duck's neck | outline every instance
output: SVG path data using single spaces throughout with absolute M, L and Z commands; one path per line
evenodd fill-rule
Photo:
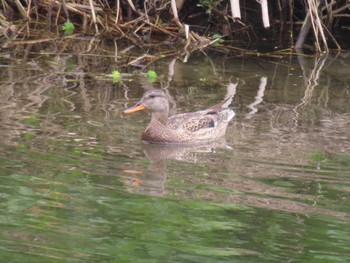
M 151 122 L 156 122 L 160 123 L 165 126 L 167 125 L 168 117 L 168 112 L 166 111 L 157 111 L 152 113 Z

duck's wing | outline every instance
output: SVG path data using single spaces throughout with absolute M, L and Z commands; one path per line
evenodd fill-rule
M 233 97 L 229 96 L 228 98 L 217 104 L 205 110 L 195 112 L 187 113 L 180 114 L 169 117 L 167 126 L 172 129 L 177 130 L 182 129 L 191 132 L 195 132 L 204 129 L 216 128 L 220 123 L 227 122 L 231 120 L 235 114 L 228 106 L 231 104 Z
M 186 130 L 190 132 L 195 132 L 202 129 L 213 128 L 217 127 L 218 123 L 221 121 L 227 121 L 228 114 L 229 112 L 226 113 L 227 110 L 233 112 L 228 109 L 223 109 L 225 110 L 217 111 L 208 110 L 189 113 L 180 114 L 172 116 L 168 120 L 168 127 L 175 130 L 179 130 L 181 129 Z
M 212 128 L 216 127 L 217 123 L 216 117 L 215 116 L 207 115 L 203 115 L 205 116 L 201 116 L 201 118 L 193 118 L 189 119 L 182 124 L 181 127 L 186 130 L 191 132 L 195 132 L 199 130 L 208 128 Z

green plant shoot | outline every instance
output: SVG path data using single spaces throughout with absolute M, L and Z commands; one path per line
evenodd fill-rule
M 121 75 L 119 71 L 117 70 L 116 70 L 112 71 L 113 84 L 114 83 L 116 83 L 120 81 L 121 77 Z
M 215 34 L 213 35 L 212 36 L 213 39 L 218 39 L 217 41 L 213 43 L 214 46 L 218 46 L 225 41 L 220 37 L 223 37 L 219 34 Z
M 69 35 L 73 34 L 75 26 L 74 28 L 74 24 L 68 21 L 67 23 L 66 21 L 62 27 L 62 30 L 64 30 L 64 34 L 67 35 Z
M 149 81 L 152 82 L 156 81 L 156 80 L 158 76 L 156 72 L 152 70 L 151 70 L 147 72 L 147 76 Z

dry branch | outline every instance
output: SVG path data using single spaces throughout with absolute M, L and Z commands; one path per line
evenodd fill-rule
M 91 8 L 91 12 L 93 20 L 95 27 L 96 33 L 98 33 L 98 29 L 96 15 L 93 2 L 92 0 L 89 0 L 90 8 Z
M 175 0 L 171 0 L 171 6 L 174 18 L 174 20 L 181 29 L 183 26 L 180 21 L 178 15 L 177 7 L 176 2 Z
M 19 11 L 23 18 L 30 20 L 30 17 L 20 1 L 18 0 L 14 0 L 15 3 Z

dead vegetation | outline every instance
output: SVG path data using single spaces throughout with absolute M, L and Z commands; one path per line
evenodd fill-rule
M 60 30 L 65 22 L 73 23 L 76 35 L 97 35 L 118 39 L 125 38 L 142 48 L 147 45 L 160 44 L 179 47 L 187 52 L 208 47 L 227 52 L 242 52 L 255 50 L 263 38 L 267 47 L 262 48 L 264 52 L 285 51 L 291 53 L 295 49 L 299 50 L 309 44 L 315 52 L 328 52 L 330 48 L 343 49 L 334 35 L 334 31 L 340 29 L 349 30 L 350 2 L 330 0 L 324 1 L 313 0 L 287 1 L 268 1 L 245 0 L 241 1 L 233 0 L 228 1 L 212 0 L 143 0 L 17 0 L 2 0 L 0 8 L 0 28 L 1 42 L 16 41 L 26 39 L 36 39 L 41 42 L 43 34 L 34 32 L 40 30 L 46 33 L 48 38 L 48 32 Z

